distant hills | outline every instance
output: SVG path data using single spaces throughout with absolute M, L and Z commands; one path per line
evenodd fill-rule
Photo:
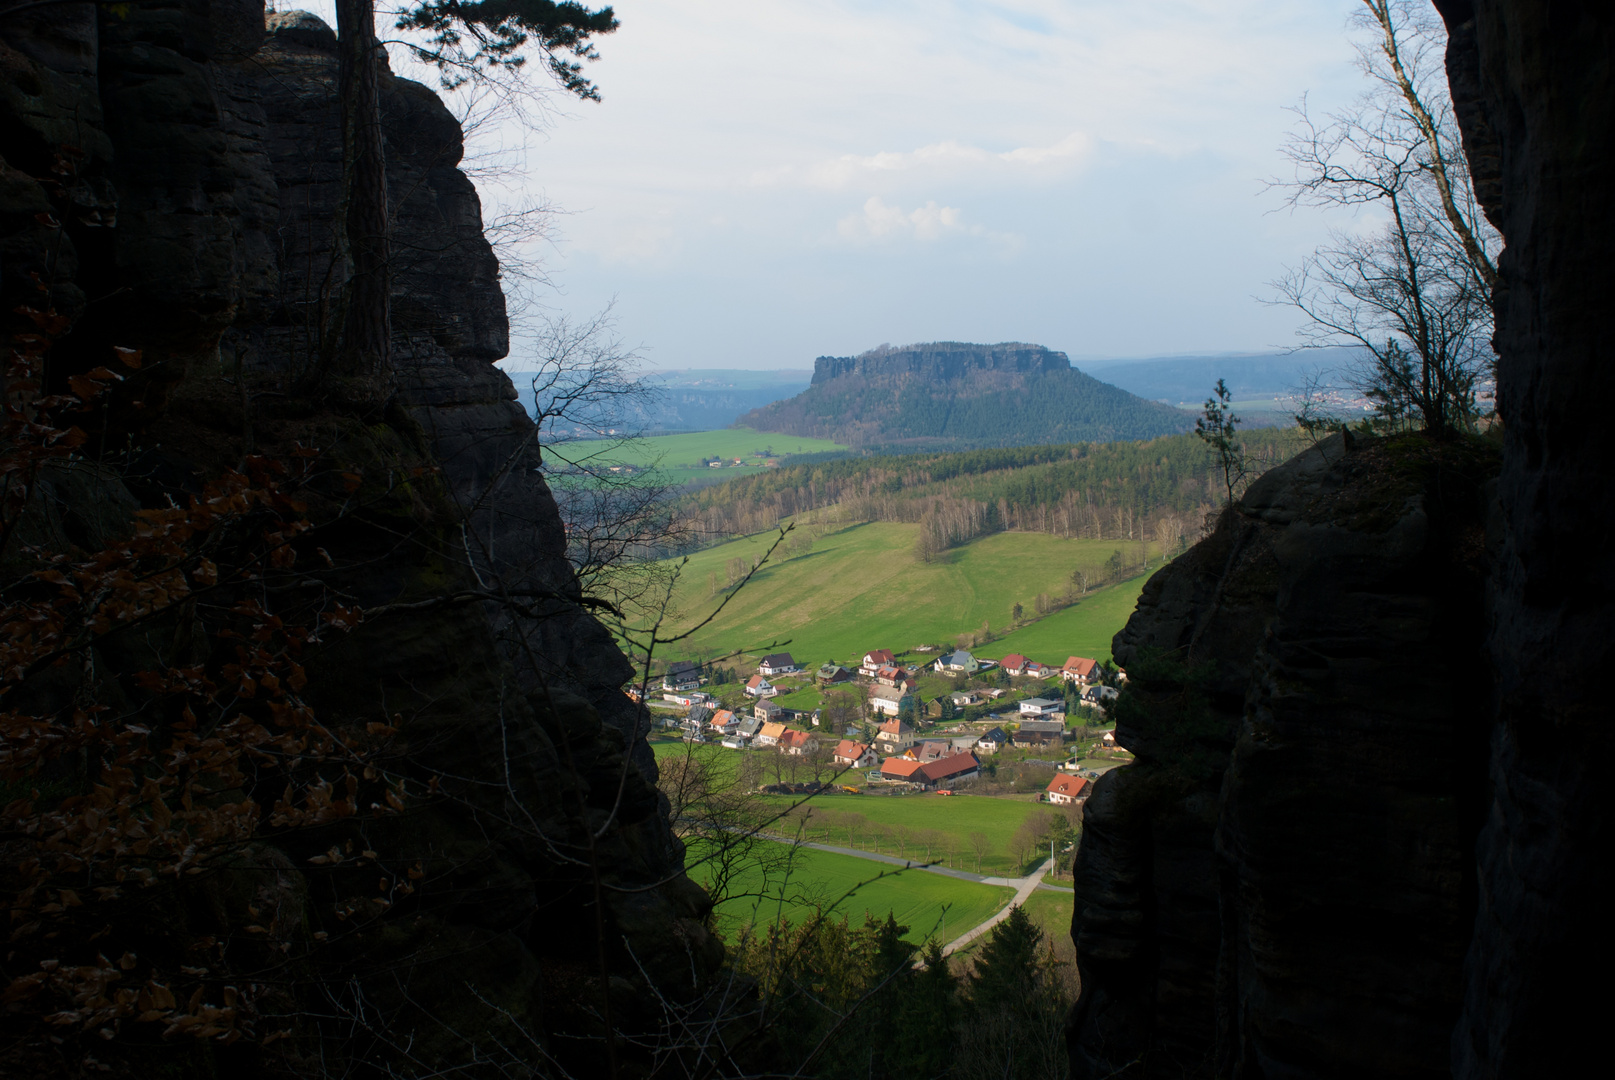
M 649 372 L 644 380 L 658 391 L 653 399 L 619 403 L 615 414 L 602 419 L 604 424 L 647 434 L 704 431 L 730 427 L 740 414 L 807 389 L 812 373 L 806 369 L 768 370 L 688 369 Z M 511 371 L 520 399 L 531 415 L 536 412 L 530 372 Z
M 1194 408 L 1207 398 L 1219 377 L 1225 380 L 1235 399 L 1286 398 L 1303 385 L 1309 375 L 1321 374 L 1324 382 L 1337 385 L 1344 381 L 1344 375 L 1359 359 L 1359 350 L 1344 348 L 1323 348 L 1280 353 L 1189 355 L 1127 360 L 1082 360 L 1078 366 L 1098 378 L 1144 398 Z
M 1066 354 L 1026 343 L 981 344 L 938 342 L 898 347 L 883 346 L 852 357 L 818 357 L 810 386 L 796 396 L 752 410 L 736 422 L 759 430 L 823 438 L 866 449 L 907 450 L 965 449 L 1061 443 L 1146 439 L 1190 430 L 1194 419 L 1182 411 L 1140 397 L 1072 368 Z

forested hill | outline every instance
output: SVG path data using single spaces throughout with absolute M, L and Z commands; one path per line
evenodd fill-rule
M 957 450 L 1090 441 L 1135 440 L 1188 431 L 1193 419 L 1182 411 L 1142 399 L 1071 368 L 1066 355 L 1040 346 L 1015 343 L 985 345 L 944 342 L 892 348 L 886 345 L 853 357 L 821 357 L 816 360 L 813 382 L 805 392 L 747 413 L 737 423 L 764 431 L 832 439 L 843 444 L 892 452 Z
M 757 533 L 791 517 L 810 513 L 823 522 L 892 521 L 925 523 L 936 547 L 946 547 L 1004 528 L 1100 539 L 1157 539 L 1174 548 L 1177 538 L 1197 536 L 1204 517 L 1221 499 L 1222 480 L 1204 443 L 1192 435 L 1176 435 L 1140 442 L 1085 443 L 895 456 L 865 456 L 785 466 L 689 493 L 684 504 L 687 515 L 711 538 Z M 1241 431 L 1239 438 L 1255 475 L 1298 451 L 1305 438 L 1294 428 Z

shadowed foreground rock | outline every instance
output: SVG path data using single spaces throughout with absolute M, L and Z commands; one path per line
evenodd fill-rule
M 55 483 L 48 516 L 30 535 L 64 546 L 115 534 L 136 507 L 182 503 L 204 480 L 255 452 L 288 461 L 299 445 L 320 448 L 322 469 L 363 476 L 352 502 L 320 536 L 332 569 L 308 571 L 375 615 L 308 659 L 307 702 L 330 724 L 396 723 L 399 770 L 449 797 L 415 800 L 402 818 L 295 833 L 242 851 L 233 868 L 181 888 L 142 957 L 175 961 L 199 938 L 233 941 L 214 974 L 274 970 L 274 995 L 262 999 L 292 1035 L 262 1054 L 244 1041 L 214 1054 L 184 1043 L 141 1048 L 137 1073 L 205 1077 L 314 1069 L 331 1055 L 393 1075 L 434 1074 L 480 1060 L 484 1076 L 556 1061 L 585 1076 L 604 1069 L 605 1008 L 619 1030 L 653 1031 L 664 1018 L 660 994 L 687 1001 L 722 961 L 722 947 L 705 931 L 706 895 L 687 878 L 655 789 L 655 766 L 621 686 L 632 670 L 606 631 L 580 604 L 555 503 L 539 474 L 536 435 L 507 377 L 492 365 L 509 349 L 504 303 L 455 119 L 428 88 L 384 73 L 382 91 L 398 264 L 393 298 L 397 393 L 384 417 L 359 420 L 307 391 L 347 266 L 333 242 L 341 170 L 333 34 L 302 12 L 266 17 L 261 0 L 163 0 L 133 5 L 54 4 L 0 19 L 0 304 L 9 334 L 28 327 L 9 313 L 40 301 L 32 274 L 74 325 L 51 352 L 56 377 L 103 363 L 113 344 L 143 350 L 145 360 L 109 406 L 110 443 L 140 448 L 129 476 Z M 421 871 L 409 900 L 359 924 L 344 914 L 377 880 L 363 860 L 315 869 L 309 858 L 345 845 Z M 148 630 L 143 647 L 157 657 L 196 656 L 181 624 Z M 498 588 L 526 591 L 526 615 L 455 596 Z M 277 914 L 266 939 L 241 934 L 267 903 Z M 103 671 L 150 660 L 103 654 Z
M 1474 896 L 1470 857 L 1484 783 L 1488 676 L 1481 654 L 1484 491 L 1495 470 L 1495 449 L 1477 441 L 1437 447 L 1417 438 L 1360 441 L 1349 451 L 1337 436 L 1262 477 L 1209 537 L 1151 579 L 1114 652 L 1131 677 L 1117 708 L 1117 737 L 1137 761 L 1102 778 L 1085 811 L 1073 929 L 1083 984 L 1070 1031 L 1076 1076 L 1311 1076 L 1350 1072 L 1389 1077 L 1445 1076 Z

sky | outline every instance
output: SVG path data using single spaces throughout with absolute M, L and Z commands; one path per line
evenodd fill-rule
M 806 368 L 818 354 L 849 355 L 877 345 L 939 340 L 1032 342 L 1085 358 L 1286 349 L 1295 343 L 1296 313 L 1262 303 L 1272 281 L 1343 223 L 1311 210 L 1292 211 L 1263 182 L 1286 173 L 1278 149 L 1304 93 L 1315 108 L 1341 107 L 1363 90 L 1346 26 L 1355 0 L 622 0 L 619 31 L 599 40 L 600 61 L 587 66 L 602 102 L 550 100 L 531 125 L 488 123 L 469 144 L 488 215 L 548 204 L 548 239 L 524 247 L 546 282 L 528 288 L 539 309 L 581 320 L 610 305 L 619 336 L 654 368 Z M 508 367 L 523 367 L 521 335 Z

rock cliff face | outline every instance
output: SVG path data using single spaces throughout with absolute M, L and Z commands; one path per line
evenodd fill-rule
M 1152 580 L 1115 650 L 1134 678 L 1118 705 L 1118 737 L 1139 759 L 1101 780 L 1086 812 L 1074 926 L 1084 987 L 1070 1030 L 1075 1075 L 1313 1076 L 1342 1074 L 1495 1077 L 1570 1075 L 1583 1070 L 1604 1003 L 1587 978 L 1615 961 L 1615 932 L 1607 917 L 1612 815 L 1597 772 L 1615 745 L 1603 688 L 1615 644 L 1615 584 L 1609 559 L 1578 550 L 1613 527 L 1602 407 L 1615 383 L 1603 313 L 1614 282 L 1615 208 L 1604 195 L 1615 166 L 1615 13 L 1600 5 L 1542 5 L 1516 0 L 1435 0 L 1450 30 L 1447 70 L 1479 201 L 1505 238 L 1496 303 L 1501 453 L 1495 467 L 1454 450 L 1409 460 L 1406 445 L 1326 446 L 1265 477 L 1213 536 Z
M 818 384 L 840 377 L 851 375 L 866 379 L 911 375 L 933 380 L 959 379 L 973 373 L 995 372 L 1009 374 L 1026 374 L 1068 370 L 1070 365 L 1067 355 L 1041 346 L 1012 343 L 977 345 L 953 342 L 939 342 L 894 348 L 884 347 L 850 357 L 819 356 L 815 361 L 812 383 Z
M 1495 451 L 1484 443 L 1435 448 L 1411 440 L 1359 442 L 1349 451 L 1337 435 L 1260 479 L 1211 537 L 1152 578 L 1114 650 L 1131 677 L 1117 710 L 1117 737 L 1137 761 L 1100 779 L 1085 812 L 1073 927 L 1084 989 L 1073 1018 L 1072 1045 L 1077 1075 L 1303 1076 L 1347 1072 L 1404 1077 L 1444 1075 L 1475 891 L 1469 861 L 1483 785 L 1489 677 L 1481 655 L 1480 605 L 1486 482 L 1495 471 Z
M 63 492 L 55 521 L 97 520 L 178 498 L 249 452 L 288 456 L 298 444 L 320 447 L 328 466 L 403 477 L 327 534 L 331 584 L 379 615 L 308 663 L 310 704 L 333 722 L 400 719 L 399 752 L 416 778 L 440 777 L 452 797 L 423 803 L 406 822 L 367 833 L 362 842 L 430 869 L 411 909 L 327 948 L 314 942 L 354 883 L 336 874 L 309 875 L 307 859 L 344 835 L 294 836 L 242 856 L 289 912 L 278 932 L 304 965 L 299 994 L 344 985 L 359 997 L 297 1000 L 288 1009 L 346 1009 L 368 1043 L 346 1047 L 384 1067 L 437 1068 L 498 1049 L 484 1039 L 527 1039 L 583 1074 L 601 1065 L 601 1004 L 608 999 L 619 1031 L 656 1024 L 649 983 L 686 999 L 723 956 L 703 925 L 707 899 L 687 878 L 654 789 L 655 766 L 621 686 L 632 670 L 603 627 L 580 606 L 557 508 L 536 469 L 541 448 L 508 379 L 491 364 L 509 348 L 504 303 L 474 188 L 460 169 L 461 130 L 426 87 L 385 74 L 382 87 L 397 262 L 393 298 L 397 394 L 383 422 L 360 423 L 298 393 L 347 267 L 332 252 L 340 152 L 332 32 L 301 12 L 266 17 L 261 0 L 160 0 L 136 5 L 54 4 L 0 20 L 0 309 L 8 313 L 43 286 L 74 325 L 51 353 L 55 379 L 102 362 L 112 344 L 144 350 L 143 368 L 122 387 L 109 413 L 112 432 L 140 448 L 138 479 Z M 199 887 L 185 918 L 195 934 L 245 925 L 252 888 Z M 207 1076 L 228 1064 L 181 1053 L 176 1074 Z M 462 598 L 502 591 L 522 596 L 521 611 Z
M 1615 208 L 1605 194 L 1615 170 L 1615 14 L 1606 4 L 1544 5 L 1515 0 L 1437 0 L 1451 33 L 1447 66 L 1483 208 L 1505 238 L 1496 304 L 1499 403 L 1505 434 L 1495 572 L 1490 582 L 1488 651 L 1496 682 L 1488 817 L 1478 843 L 1479 910 L 1467 960 L 1464 1014 L 1454 1038 L 1454 1072 L 1466 1078 L 1559 1075 L 1575 1073 L 1604 1012 L 1603 995 L 1585 990 L 1586 975 L 1615 963 L 1615 932 L 1606 912 L 1615 877 L 1609 855 L 1615 820 L 1600 768 L 1615 750 L 1606 686 L 1615 661 L 1615 566 L 1605 553 L 1582 558 L 1580 539 L 1607 536 L 1614 523 L 1604 402 L 1615 387 L 1615 358 L 1604 322 L 1615 279 Z
M 1156 402 L 1146 401 L 1071 368 L 1066 355 L 1040 346 L 1012 343 L 985 345 L 943 342 L 894 348 L 884 346 L 853 357 L 818 357 L 809 389 L 792 398 L 767 405 L 740 417 L 738 423 L 763 430 L 827 438 L 859 447 L 879 447 L 893 452 L 954 450 L 982 447 L 1148 438 L 1189 429 L 1188 415 Z

